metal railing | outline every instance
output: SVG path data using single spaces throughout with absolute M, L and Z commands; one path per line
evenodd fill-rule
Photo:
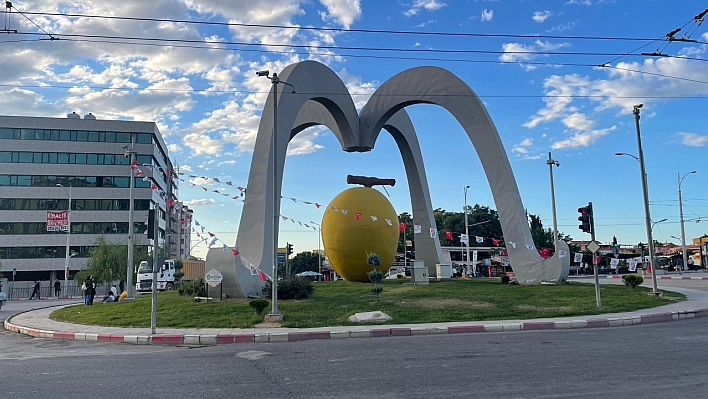
M 3 287 L 3 291 L 7 293 L 7 300 L 13 300 L 28 299 L 32 295 L 34 283 L 25 281 L 21 282 L 9 282 Z M 64 286 L 62 280 L 62 285 L 59 297 L 63 298 L 67 297 L 76 298 L 80 298 L 84 296 L 81 285 L 72 280 L 68 282 L 68 286 Z M 55 298 L 55 291 L 48 281 L 40 282 L 40 298 Z M 118 286 L 117 282 L 116 284 L 101 284 L 96 287 L 96 296 L 105 296 L 113 285 Z

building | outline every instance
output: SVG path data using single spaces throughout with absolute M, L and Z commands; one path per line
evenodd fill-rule
M 177 187 L 171 177 L 172 166 L 164 140 L 154 122 L 100 120 L 90 113 L 82 117 L 73 113 L 64 118 L 0 116 L 0 259 L 3 277 L 11 278 L 15 268 L 17 281 L 64 279 L 67 235 L 64 231 L 47 231 L 47 211 L 67 210 L 69 194 L 71 197 L 71 232 L 69 236 L 69 268 L 72 274 L 85 266 L 92 246 L 102 234 L 109 243 L 127 243 L 131 169 L 135 170 L 134 197 L 134 245 L 149 245 L 145 235 L 148 210 L 159 206 L 159 243 L 170 245 L 170 252 L 175 253 L 183 228 L 179 218 L 183 209 L 169 211 L 167 206 L 177 200 Z M 131 166 L 127 153 L 132 144 L 138 164 Z
M 181 202 L 177 202 L 172 213 L 173 221 L 175 228 L 174 230 L 175 236 L 170 245 L 170 256 L 173 258 L 186 260 L 190 259 L 191 253 L 191 224 L 193 211 L 188 206 Z

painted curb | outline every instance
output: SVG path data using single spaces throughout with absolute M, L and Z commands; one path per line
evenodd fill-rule
M 659 276 L 658 279 L 663 280 L 708 280 L 708 277 L 681 276 Z M 622 278 L 622 275 L 609 275 L 605 278 L 612 279 L 617 279 Z M 646 275 L 648 276 L 641 276 L 646 280 L 651 280 L 652 276 L 650 275 Z
M 573 320 L 536 322 L 526 321 L 517 323 L 501 322 L 492 322 L 484 324 L 457 325 L 445 327 L 436 326 L 432 327 L 417 326 L 407 327 L 390 327 L 380 326 L 367 330 L 342 330 L 340 326 L 332 330 L 252 333 L 236 334 L 204 334 L 200 335 L 188 334 L 125 335 L 119 334 L 100 334 L 73 332 L 50 331 L 17 325 L 11 322 L 12 317 L 4 321 L 3 325 L 6 330 L 37 338 L 100 342 L 115 342 L 140 345 L 207 345 L 211 346 L 240 343 L 264 343 L 293 342 L 324 339 L 396 337 L 441 334 L 462 334 L 519 331 L 553 330 L 587 328 L 604 328 L 677 321 L 708 316 L 708 308 L 692 310 L 650 314 L 638 316 L 610 317 L 601 317 Z

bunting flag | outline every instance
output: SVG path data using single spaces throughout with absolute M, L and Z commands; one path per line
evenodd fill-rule
M 418 225 L 414 225 L 414 234 L 418 234 L 422 233 L 422 226 Z
M 549 258 L 550 257 L 550 253 L 551 249 L 549 248 L 543 247 L 540 249 L 540 253 L 541 257 L 545 258 Z
M 460 242 L 469 245 L 469 241 L 468 236 L 467 234 L 461 234 L 460 237 Z
M 377 219 L 377 217 L 372 215 L 370 216 L 372 220 L 372 221 L 376 221 Z
M 347 215 L 348 210 L 347 212 L 347 210 L 342 210 L 342 213 L 345 215 Z
M 385 219 L 385 220 L 389 226 L 392 226 L 392 220 L 388 219 Z
M 399 231 L 405 231 L 406 227 L 406 223 L 404 222 L 399 222 Z M 418 227 L 420 226 L 415 226 Z
M 150 188 L 153 190 L 155 190 L 157 187 L 158 186 L 153 183 L 152 182 Z
M 361 216 L 361 213 L 356 213 L 355 216 L 357 221 L 359 221 Z
M 583 254 L 581 253 L 574 253 L 574 262 L 578 263 L 582 262 Z
M 437 229 L 431 228 L 430 229 L 430 237 L 432 238 L 436 238 L 437 236 Z
M 255 267 L 249 266 L 250 272 L 251 275 L 253 276 L 257 276 L 259 275 L 258 271 L 254 268 Z
M 526 244 L 526 247 L 530 250 L 534 250 L 534 246 L 529 244 Z
M 482 243 L 484 242 L 484 238 L 482 237 L 476 236 L 475 239 L 476 237 L 476 242 L 478 243 Z
M 218 239 L 216 238 L 214 238 L 210 243 L 209 245 L 210 247 L 215 245 Z
M 261 281 L 267 281 L 267 278 L 264 272 L 260 270 L 258 270 L 258 274 L 260 282 Z
M 223 246 L 223 252 L 227 252 L 229 248 L 228 247 L 225 243 Z
M 501 240 L 497 239 L 492 239 L 492 242 L 494 246 L 498 246 L 500 244 Z
M 232 249 L 232 252 L 234 256 L 237 256 L 241 253 L 237 250 L 239 249 Z
M 454 234 L 450 231 L 445 231 L 446 238 L 449 240 L 454 240 L 453 235 Z
M 510 246 L 511 244 L 514 249 L 515 249 L 516 245 L 516 243 L 514 242 L 509 242 Z
M 210 232 L 208 232 L 208 233 L 210 237 L 214 237 L 216 235 L 214 233 Z

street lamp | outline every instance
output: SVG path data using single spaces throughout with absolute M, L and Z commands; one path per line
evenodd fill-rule
M 133 218 L 134 206 L 134 180 L 135 176 L 134 169 L 134 162 L 137 152 L 134 148 L 134 140 L 132 138 L 130 148 L 126 145 L 122 146 L 125 151 L 124 156 L 130 159 L 130 184 L 129 193 L 128 240 L 128 255 L 126 280 L 127 298 L 133 299 L 135 295 L 135 287 L 133 283 L 133 256 L 134 234 Z
M 687 267 L 687 256 L 685 239 L 684 220 L 682 208 L 682 201 L 681 186 L 683 179 L 687 176 L 691 174 L 695 174 L 696 172 L 695 170 L 685 174 L 682 178 L 679 172 L 678 175 L 678 195 L 680 215 L 681 238 L 682 248 L 682 261 L 683 259 L 682 267 Z M 679 266 L 679 273 L 681 269 Z
M 635 122 L 638 146 L 638 157 L 625 153 L 617 153 L 614 155 L 629 155 L 636 159 L 640 164 L 640 175 L 642 181 L 645 215 L 645 224 L 649 249 L 650 263 L 652 267 L 651 271 L 652 275 L 653 290 L 652 294 L 657 295 L 660 293 L 657 287 L 656 273 L 655 252 L 654 244 L 652 234 L 652 229 L 649 205 L 649 201 L 647 183 L 647 178 L 645 169 L 644 154 L 642 148 L 640 128 L 639 122 L 640 118 L 640 110 L 643 106 L 643 104 L 633 105 L 633 113 Z
M 552 170 L 554 164 L 558 168 L 560 165 L 559 161 L 553 160 L 551 156 L 551 152 L 548 153 L 548 159 L 545 164 L 549 165 L 550 179 L 551 198 L 552 204 L 552 215 L 553 227 L 554 247 L 554 251 L 557 252 L 558 250 L 557 245 L 558 241 L 557 222 L 556 215 L 555 198 L 554 191 L 553 168 Z
M 64 286 L 66 291 L 68 279 L 69 260 L 71 256 L 70 253 L 70 242 L 71 220 L 70 216 L 71 214 L 71 205 L 72 201 L 71 186 L 69 186 L 68 193 L 65 187 L 61 184 L 56 184 L 57 187 L 62 187 L 67 194 L 68 198 L 67 215 L 67 232 L 65 260 L 64 277 Z
M 318 273 L 320 273 L 319 279 L 320 278 L 321 279 L 322 270 L 321 269 L 322 264 L 321 259 L 321 252 L 320 248 L 321 244 L 321 228 L 320 224 L 312 221 L 310 223 L 317 226 L 318 236 Z
M 277 126 L 278 90 L 278 84 L 282 84 L 290 86 L 293 94 L 296 91 L 293 85 L 284 81 L 281 81 L 276 73 L 270 74 L 268 70 L 255 72 L 258 77 L 267 77 L 271 82 L 273 90 L 273 128 L 271 142 L 273 177 L 273 196 L 272 243 L 272 263 L 273 267 L 272 284 L 272 311 L 266 316 L 272 321 L 278 321 L 282 320 L 282 313 L 278 310 L 277 303 L 278 270 L 277 269 L 278 233 L 276 230 L 278 223 L 279 214 L 278 205 L 280 194 L 279 190 L 277 148 L 278 130 Z
M 473 274 L 474 272 L 475 265 L 472 265 L 472 268 L 470 268 L 470 243 L 468 219 L 467 199 L 467 191 L 470 187 L 468 184 L 464 189 L 464 206 L 463 211 L 464 209 L 465 225 L 465 233 L 467 237 L 466 249 L 467 265 L 467 269 L 468 275 L 471 270 Z

